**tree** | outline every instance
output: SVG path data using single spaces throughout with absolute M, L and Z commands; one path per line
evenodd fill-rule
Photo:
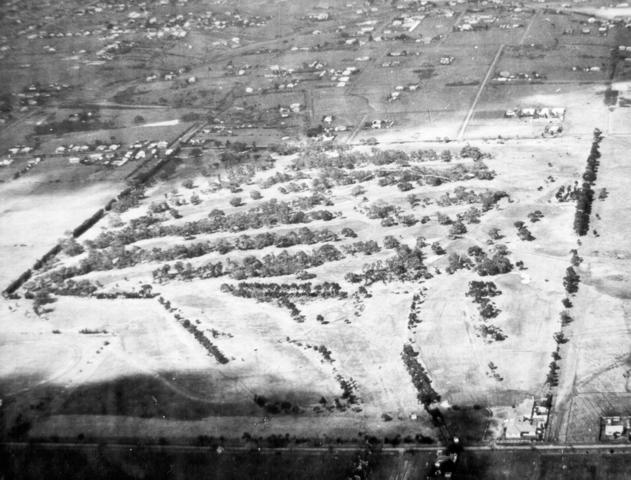
M 395 237 L 391 235 L 388 235 L 384 237 L 384 248 L 389 249 L 395 249 L 399 247 L 400 243 Z
M 443 150 L 440 155 L 440 159 L 444 162 L 451 162 L 452 158 L 452 154 L 450 150 Z
M 573 267 L 569 266 L 566 270 L 566 275 L 563 280 L 564 287 L 569 294 L 578 292 L 578 285 L 580 280 L 580 276 L 576 272 Z
M 448 257 L 449 266 L 447 267 L 446 271 L 451 274 L 460 269 L 467 268 L 467 269 L 472 266 L 472 262 L 470 258 L 465 254 L 460 254 L 456 252 L 452 252 Z
M 415 247 L 415 248 L 419 250 L 427 246 L 428 244 L 425 237 L 421 236 L 417 237 Z
M 452 222 L 451 218 L 447 215 L 446 215 L 441 212 L 436 212 L 436 217 L 439 224 L 444 225 L 448 225 L 452 223 Z
M 397 186 L 398 189 L 403 192 L 408 191 L 414 188 L 414 187 L 411 182 L 407 181 L 405 181 L 398 183 Z
M 480 221 L 480 217 L 482 214 L 478 208 L 472 206 L 464 212 L 462 216 L 465 221 L 470 224 L 473 223 L 479 223 Z
M 346 237 L 351 238 L 356 238 L 357 236 L 357 235 L 351 228 L 347 227 L 346 227 L 342 229 L 341 234 Z
M 444 248 L 438 243 L 440 242 L 433 242 L 431 246 L 432 251 L 437 255 L 444 255 L 446 252 Z
M 462 221 L 458 220 L 450 227 L 449 233 L 449 237 L 452 238 L 456 238 L 463 234 L 467 232 L 467 231 L 466 227 Z
M 138 125 L 143 124 L 144 124 L 146 120 L 145 119 L 142 115 L 136 115 L 134 118 L 134 123 Z
M 46 287 L 42 287 L 37 289 L 33 295 L 33 308 L 36 314 L 40 314 L 41 312 L 40 308 L 44 305 L 56 302 L 56 300 L 51 294 L 49 289 Z
M 182 184 L 183 187 L 188 189 L 192 189 L 195 187 L 194 183 L 192 179 L 186 179 Z
M 62 251 L 69 256 L 75 256 L 80 254 L 84 252 L 84 249 L 82 245 L 78 243 L 74 237 L 70 236 L 62 241 L 61 244 Z
M 242 201 L 241 197 L 234 197 L 230 199 L 230 205 L 232 205 L 234 207 L 238 207 L 242 205 Z
M 356 185 L 356 186 L 352 188 L 351 193 L 352 195 L 357 197 L 358 196 L 362 195 L 366 192 L 365 188 L 360 185 Z
M 258 200 L 262 198 L 262 197 L 261 193 L 257 190 L 254 190 L 250 192 L 250 197 L 254 200 Z
M 492 227 L 488 232 L 489 237 L 493 240 L 498 240 L 502 238 L 503 238 L 503 236 L 500 231 L 500 229 L 496 227 Z

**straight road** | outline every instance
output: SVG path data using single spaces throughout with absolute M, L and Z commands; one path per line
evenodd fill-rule
M 604 443 L 572 444 L 531 443 L 533 444 L 508 445 L 481 445 L 467 446 L 464 451 L 477 452 L 507 452 L 530 451 L 542 454 L 561 455 L 578 455 L 596 452 L 609 452 L 613 451 L 619 454 L 631 454 L 631 444 L 608 444 Z M 56 442 L 31 442 L 0 442 L 0 448 L 20 449 L 24 448 L 59 449 L 71 449 L 92 450 L 104 447 L 108 449 L 128 451 L 140 448 L 150 450 L 187 453 L 208 452 L 211 448 L 207 446 L 202 446 L 170 444 L 150 444 L 118 443 Z M 355 452 L 366 447 L 362 444 L 314 447 L 305 447 L 301 446 L 272 448 L 254 448 L 250 446 L 223 446 L 223 452 L 228 453 L 237 453 L 255 450 L 259 453 L 275 455 L 280 452 L 287 453 L 313 454 Z M 439 444 L 430 446 L 386 447 L 378 449 L 379 454 L 394 455 L 400 455 L 412 452 L 434 452 L 445 447 Z
M 479 89 L 467 114 L 459 132 L 457 138 L 460 141 L 462 141 L 467 127 L 472 117 L 478 102 L 484 89 L 490 78 L 501 55 L 505 45 L 501 44 L 498 49 L 496 54 L 491 64 L 490 65 L 485 77 L 481 84 Z

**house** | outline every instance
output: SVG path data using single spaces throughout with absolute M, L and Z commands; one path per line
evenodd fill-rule
M 556 136 L 561 134 L 563 130 L 563 129 L 562 125 L 558 124 L 550 124 L 545 127 L 544 132 L 544 136 Z
M 631 416 L 609 416 L 601 418 L 601 424 L 600 439 L 604 441 L 623 440 L 631 439 Z
M 328 13 L 324 12 L 318 12 L 320 13 L 315 13 L 307 15 L 307 19 L 315 21 L 325 21 L 329 20 L 330 17 Z

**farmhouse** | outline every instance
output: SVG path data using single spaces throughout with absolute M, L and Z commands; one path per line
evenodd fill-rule
M 501 437 L 502 440 L 510 443 L 526 441 L 542 440 L 548 422 L 550 407 L 551 397 L 547 397 L 539 399 L 529 397 L 517 405 L 514 405 L 512 414 L 504 421 L 503 430 Z
M 600 437 L 601 441 L 631 440 L 631 416 L 610 416 L 601 418 L 601 424 Z

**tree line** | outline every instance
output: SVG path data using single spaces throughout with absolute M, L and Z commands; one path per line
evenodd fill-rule
M 601 155 L 599 151 L 599 145 L 603 137 L 602 136 L 600 130 L 596 129 L 594 132 L 593 139 L 585 170 L 583 174 L 583 184 L 577 195 L 576 209 L 574 223 L 574 230 L 580 236 L 584 236 L 589 230 L 589 224 L 594 196 L 593 186 L 596 180 L 599 163 L 599 159 Z

